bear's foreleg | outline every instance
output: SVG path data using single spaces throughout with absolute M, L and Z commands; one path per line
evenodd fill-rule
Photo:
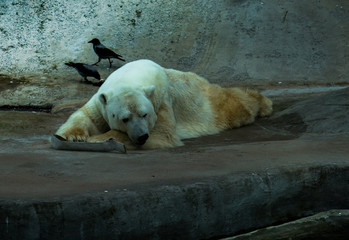
M 104 142 L 110 139 L 111 138 L 115 140 L 116 141 L 123 143 L 128 150 L 135 149 L 136 147 L 130 140 L 127 134 L 116 130 L 110 130 L 105 133 L 88 137 L 87 142 Z
M 100 126 L 96 123 L 96 118 L 91 118 L 87 107 L 84 106 L 71 115 L 65 123 L 57 130 L 56 134 L 64 138 L 69 141 L 87 141 L 89 136 L 99 134 L 104 131 L 105 125 L 104 127 Z
M 155 125 L 150 134 L 149 138 L 142 148 L 145 149 L 168 148 L 176 147 L 178 146 L 182 146 L 183 144 L 176 132 L 176 122 L 172 108 L 167 105 L 169 104 L 163 103 L 160 107 L 157 116 L 157 120 Z

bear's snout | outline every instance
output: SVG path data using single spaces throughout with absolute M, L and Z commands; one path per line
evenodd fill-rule
M 140 145 L 144 145 L 147 140 L 149 137 L 149 135 L 147 134 L 145 134 L 137 138 L 137 144 Z

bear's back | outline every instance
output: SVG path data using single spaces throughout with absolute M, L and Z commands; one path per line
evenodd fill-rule
M 158 86 L 164 84 L 167 80 L 166 74 L 164 70 L 161 66 L 150 60 L 143 59 L 131 62 L 123 66 L 112 73 L 106 80 L 104 84 L 100 87 L 100 91 L 104 91 L 116 88 L 127 87 L 137 88 L 152 85 Z

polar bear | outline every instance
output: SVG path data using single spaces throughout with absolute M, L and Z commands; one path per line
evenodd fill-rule
M 183 145 L 182 139 L 199 137 L 204 135 L 215 134 L 225 129 L 239 127 L 243 125 L 250 124 L 259 116 L 269 116 L 272 112 L 272 101 L 255 91 L 236 88 L 223 88 L 215 84 L 211 84 L 205 79 L 192 72 L 182 72 L 177 70 L 164 68 L 150 60 L 139 60 L 129 63 L 112 73 L 101 86 L 96 94 L 81 108 L 71 115 L 67 121 L 59 128 L 56 134 L 70 141 L 100 142 L 112 138 L 125 144 L 127 149 L 147 149 L 176 147 Z

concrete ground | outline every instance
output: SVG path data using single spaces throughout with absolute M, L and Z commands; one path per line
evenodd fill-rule
M 185 146 L 173 149 L 144 151 L 130 151 L 126 154 L 114 153 L 60 151 L 50 148 L 48 138 L 69 115 L 73 108 L 56 108 L 55 114 L 35 111 L 0 111 L 0 173 L 0 239 L 214 239 L 237 234 L 311 215 L 325 210 L 349 208 L 349 154 L 348 89 L 326 93 L 278 94 L 269 92 L 275 103 L 275 113 L 270 119 L 260 119 L 253 125 L 226 131 L 221 134 L 186 140 Z M 341 117 L 333 114 L 333 110 L 342 112 Z M 339 127 L 326 131 L 328 125 Z M 310 114 L 306 114 L 315 111 L 325 116 Z M 322 132 L 313 126 L 323 126 Z M 330 98 L 334 103 L 326 104 Z

